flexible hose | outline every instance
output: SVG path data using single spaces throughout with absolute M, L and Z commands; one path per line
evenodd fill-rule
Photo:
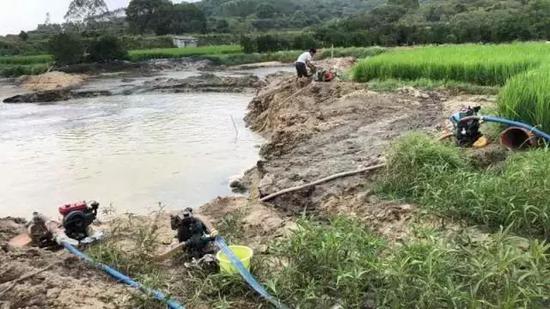
M 91 258 L 76 248 L 72 245 L 66 242 L 62 242 L 62 245 L 70 252 L 76 256 L 92 265 L 108 274 L 112 277 L 118 281 L 126 284 L 131 287 L 138 289 L 147 294 L 152 296 L 156 299 L 164 303 L 171 309 L 185 309 L 185 307 L 177 302 L 169 298 L 163 293 L 157 290 L 151 289 L 135 281 L 129 277 L 110 267 L 104 264 L 95 261 Z
M 482 121 L 484 121 L 504 124 L 509 126 L 518 127 L 526 129 L 530 131 L 534 134 L 544 139 L 548 142 L 550 142 L 550 135 L 542 131 L 531 125 L 520 122 L 507 119 L 493 116 L 470 116 L 460 119 L 459 122 L 461 122 L 476 119 Z
M 224 239 L 220 236 L 215 238 L 215 243 L 227 257 L 243 278 L 254 290 L 278 309 L 290 309 L 285 305 L 283 304 L 277 299 L 268 293 L 265 289 L 254 277 L 243 264 L 239 259 L 231 250 L 226 243 Z

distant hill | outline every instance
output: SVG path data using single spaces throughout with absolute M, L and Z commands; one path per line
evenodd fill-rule
M 386 0 L 204 0 L 196 4 L 210 17 L 243 17 L 265 13 L 264 17 L 271 16 L 292 15 L 299 10 L 308 16 L 315 16 L 321 18 L 333 18 L 352 15 L 362 11 L 368 11 L 376 7 L 384 4 Z M 272 8 L 272 12 L 268 11 Z

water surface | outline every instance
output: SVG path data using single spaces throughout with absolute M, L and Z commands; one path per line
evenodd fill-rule
M 147 212 L 161 202 L 173 209 L 189 206 L 196 207 L 216 197 L 231 194 L 228 186 L 229 178 L 254 165 L 258 158 L 258 145 L 262 142 L 260 137 L 246 129 L 242 120 L 252 94 L 201 94 L 151 94 L 72 100 L 49 105 L 29 104 L 0 104 L 0 216 L 18 216 L 29 217 L 33 211 L 40 211 L 49 215 L 55 215 L 57 206 L 66 202 L 95 199 L 104 205 L 112 204 L 118 211 Z M 11 86 L 0 85 L 0 98 L 15 92 Z

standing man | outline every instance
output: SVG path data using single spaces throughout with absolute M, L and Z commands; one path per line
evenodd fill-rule
M 307 69 L 309 66 L 310 70 L 315 71 L 315 67 L 312 62 L 312 60 L 315 55 L 317 51 L 315 48 L 311 48 L 310 50 L 301 54 L 297 60 L 295 64 L 298 78 L 306 77 L 310 77 L 312 75 L 308 74 L 308 73 Z

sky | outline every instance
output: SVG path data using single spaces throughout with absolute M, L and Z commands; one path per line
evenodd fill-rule
M 37 25 L 44 22 L 48 11 L 51 15 L 51 23 L 61 23 L 71 1 L 72 0 L 0 0 L 0 35 L 11 34 L 17 34 L 22 30 L 27 31 L 35 29 Z M 108 6 L 110 10 L 128 6 L 129 0 L 104 0 Z M 182 2 L 181 1 L 172 1 L 174 2 Z

